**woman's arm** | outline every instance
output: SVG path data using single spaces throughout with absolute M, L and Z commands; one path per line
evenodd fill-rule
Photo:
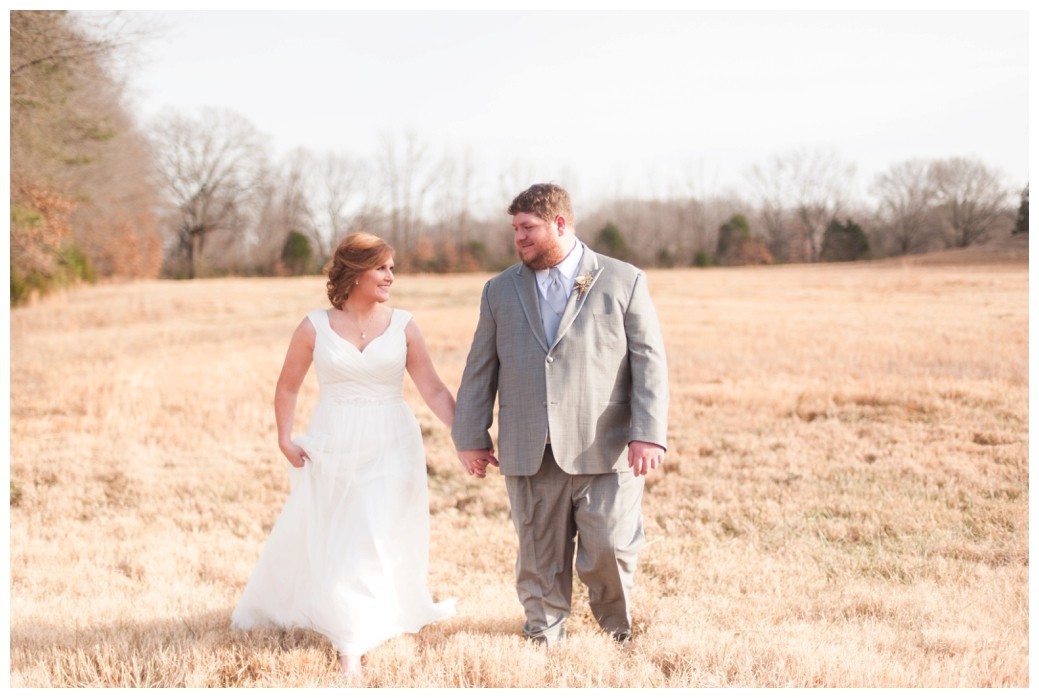
M 279 447 L 294 468 L 304 467 L 304 459 L 307 455 L 302 448 L 291 442 L 294 416 L 298 393 L 312 361 L 316 331 L 309 319 L 305 318 L 293 333 L 276 387 L 274 405 Z
M 450 429 L 454 421 L 455 409 L 455 398 L 440 378 L 434 366 L 423 337 L 413 318 L 408 323 L 405 329 L 408 347 L 406 368 L 423 399 L 437 417 Z

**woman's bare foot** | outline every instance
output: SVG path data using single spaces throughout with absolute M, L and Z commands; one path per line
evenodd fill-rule
M 339 661 L 343 677 L 347 679 L 360 679 L 362 675 L 362 666 L 361 657 L 356 655 L 348 655 L 340 654 Z

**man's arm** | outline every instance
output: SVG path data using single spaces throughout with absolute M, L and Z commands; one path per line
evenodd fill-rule
M 498 383 L 499 358 L 497 352 L 497 330 L 488 299 L 490 282 L 484 286 L 481 302 L 479 319 L 457 394 L 455 419 L 452 428 L 452 438 L 456 448 L 460 453 L 464 451 L 491 451 L 493 443 L 489 430 L 493 421 L 493 413 Z
M 629 463 L 634 467 L 638 462 L 643 473 L 659 465 L 667 445 L 667 424 L 669 404 L 668 372 L 663 337 L 656 311 L 649 294 L 645 273 L 639 271 L 634 284 L 630 303 L 625 313 L 625 323 L 632 380 L 631 406 L 632 418 L 629 448 Z M 645 446 L 653 446 L 660 450 L 659 454 L 646 450 Z

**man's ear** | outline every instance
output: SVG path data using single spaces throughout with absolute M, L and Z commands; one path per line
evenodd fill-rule
M 555 219 L 555 223 L 557 230 L 557 235 L 562 235 L 565 233 L 567 222 L 564 216 L 558 215 Z

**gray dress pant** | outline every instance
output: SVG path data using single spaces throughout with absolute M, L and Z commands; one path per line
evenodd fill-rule
M 561 470 L 555 461 L 550 445 L 546 447 L 540 470 L 533 476 L 506 476 L 506 485 L 519 542 L 516 569 L 517 594 L 526 614 L 525 633 L 535 640 L 551 645 L 565 637 L 565 622 L 571 611 L 573 567 L 588 589 L 591 611 L 601 628 L 619 640 L 626 641 L 631 635 L 631 600 L 638 553 L 645 543 L 640 510 L 645 480 L 629 471 L 594 475 L 571 475 Z

